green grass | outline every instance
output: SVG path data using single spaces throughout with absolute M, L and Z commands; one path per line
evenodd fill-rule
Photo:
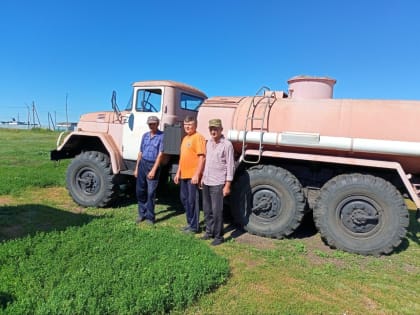
M 54 163 L 49 160 L 50 151 L 55 148 L 55 142 L 59 133 L 41 129 L 25 130 L 0 129 L 0 167 L 2 180 L 0 182 L 0 195 L 9 194 L 17 194 L 27 187 L 48 187 L 56 185 L 64 185 L 64 177 L 56 174 L 62 174 L 67 169 L 68 161 Z
M 69 224 L 78 226 L 89 222 L 96 216 L 93 216 L 81 213 L 77 214 L 47 206 L 38 204 L 24 204 L 17 206 L 1 206 L 0 217 L 0 241 L 8 240 L 17 237 L 29 235 L 33 236 L 38 232 L 44 231 L 47 232 L 57 230 L 63 230 L 67 228 Z
M 132 224 L 136 216 L 136 205 L 134 199 L 127 199 L 122 206 L 110 209 L 82 208 L 73 203 L 63 185 L 66 169 L 54 166 L 50 169 L 59 184 L 46 184 L 46 179 L 39 185 L 19 186 L 10 180 L 14 193 L 0 194 L 0 236 L 4 242 L 0 244 L 1 268 L 10 268 L 0 270 L 0 314 L 24 309 L 25 304 L 35 292 L 40 291 L 32 310 L 48 314 L 45 308 L 47 304 L 51 314 L 58 306 L 62 312 L 85 313 L 93 312 L 131 314 L 143 312 L 128 309 L 127 303 L 133 307 L 139 303 L 151 313 L 168 312 L 174 314 L 328 314 L 420 314 L 420 227 L 415 221 L 415 212 L 410 210 L 410 226 L 406 237 L 400 247 L 392 255 L 377 257 L 366 257 L 330 249 L 324 245 L 312 224 L 306 223 L 290 239 L 274 240 L 250 236 L 227 226 L 225 235 L 227 242 L 215 248 L 209 247 L 209 241 L 200 241 L 197 236 L 183 235 L 178 229 L 185 224 L 185 216 L 180 210 L 177 187 L 172 187 L 159 196 L 157 207 L 157 223 L 153 229 Z M 153 261 L 158 263 L 159 286 L 142 290 L 133 298 L 129 283 L 129 278 L 138 279 L 135 266 L 155 266 L 146 260 L 142 251 L 150 247 L 154 249 Z M 26 169 L 31 162 L 40 169 L 50 162 L 44 153 L 22 162 L 21 168 Z M 56 133 L 45 133 L 43 143 L 46 152 L 55 147 Z M 7 135 L 13 141 L 38 135 L 34 134 Z M 31 151 L 40 146 L 34 139 L 25 149 Z M 15 309 L 4 307 L 8 301 L 14 301 Z M 0 129 L 0 141 L 9 146 Z M 186 266 L 190 263 L 200 265 L 198 270 Z M 146 291 L 153 292 L 145 298 L 140 294 Z M 229 277 L 225 271 L 226 261 L 229 265 Z M 213 279 L 203 286 L 202 279 Z M 117 267 L 125 261 L 126 268 Z M 67 276 L 59 278 L 58 271 Z M 94 292 L 93 287 L 99 287 L 98 292 Z M 95 269 L 101 270 L 100 277 Z M 147 283 L 155 283 L 148 278 Z
M 4 310 L 4 314 L 140 314 L 163 313 L 188 306 L 199 296 L 224 282 L 230 273 L 226 259 L 219 257 L 203 244 L 174 231 L 173 228 L 151 229 L 138 229 L 131 220 L 109 217 L 105 217 L 79 227 L 72 227 L 60 232 L 40 233 L 35 236 L 4 243 L 0 255 L 0 292 L 7 292 L 8 300 Z

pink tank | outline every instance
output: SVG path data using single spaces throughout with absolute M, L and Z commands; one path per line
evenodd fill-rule
M 234 144 L 235 150 L 239 153 L 245 143 L 248 150 L 261 146 L 266 150 L 317 154 L 400 162 L 406 173 L 420 174 L 420 135 L 419 131 L 420 101 L 332 99 L 335 80 L 325 77 L 316 77 L 298 76 L 289 80 L 289 92 L 264 90 L 260 96 L 248 97 L 210 97 L 202 106 L 198 114 L 199 126 L 198 131 L 207 136 L 207 125 L 203 122 L 213 118 L 222 118 L 224 133 Z

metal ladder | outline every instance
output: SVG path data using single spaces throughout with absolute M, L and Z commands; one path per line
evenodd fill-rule
M 244 131 L 242 142 L 242 161 L 247 163 L 256 164 L 260 162 L 262 153 L 263 145 L 263 133 L 267 110 L 269 108 L 273 105 L 276 99 L 276 96 L 274 92 L 268 95 L 267 95 L 271 90 L 267 87 L 264 86 L 260 88 L 252 99 L 249 105 L 245 121 Z M 256 160 L 246 159 L 245 153 L 246 149 L 246 138 L 248 131 L 254 131 L 258 130 L 260 134 L 258 146 L 258 156 Z M 260 104 L 264 106 L 262 116 L 256 117 L 254 116 L 256 109 Z M 260 128 L 254 128 L 254 121 L 260 121 Z M 262 97 L 256 101 L 256 97 L 257 98 L 261 92 L 263 92 Z

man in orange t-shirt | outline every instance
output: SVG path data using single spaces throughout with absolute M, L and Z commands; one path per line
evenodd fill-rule
M 181 144 L 179 166 L 174 179 L 175 184 L 180 183 L 180 198 L 186 212 L 187 226 L 183 227 L 185 232 L 199 233 L 199 196 L 198 187 L 204 167 L 205 157 L 205 138 L 200 134 L 196 132 L 197 122 L 195 118 L 188 115 L 184 120 L 184 128 L 186 135 L 183 139 Z

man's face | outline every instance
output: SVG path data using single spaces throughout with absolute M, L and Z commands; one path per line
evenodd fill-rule
M 187 135 L 191 135 L 195 133 L 196 129 L 196 122 L 192 121 L 194 122 L 184 122 L 184 129 Z
M 158 127 L 158 123 L 149 123 L 148 125 L 150 130 L 153 132 L 156 132 Z
M 210 136 L 211 136 L 214 141 L 218 141 L 221 138 L 222 132 L 223 129 L 220 127 L 209 127 Z

